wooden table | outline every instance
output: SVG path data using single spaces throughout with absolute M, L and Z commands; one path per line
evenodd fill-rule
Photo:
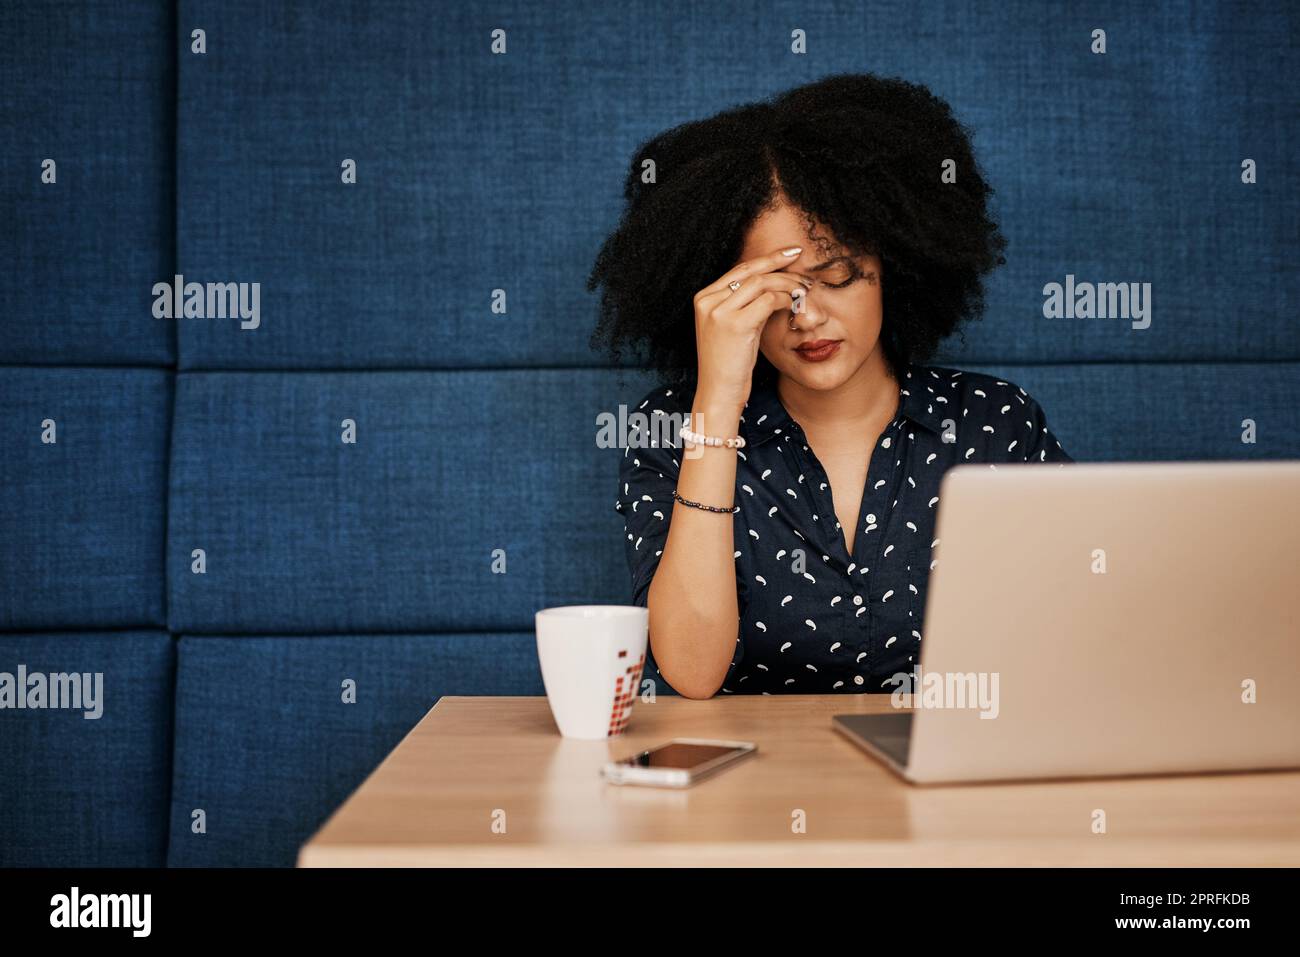
M 875 713 L 891 708 L 885 695 L 813 696 L 725 696 L 703 702 L 661 695 L 654 704 L 638 702 L 627 734 L 609 741 L 569 741 L 559 737 L 544 697 L 443 697 L 300 852 L 299 866 L 380 866 L 837 865 L 860 866 L 941 865 L 1300 866 L 1300 771 L 1034 783 L 918 786 L 906 784 L 830 728 L 833 713 Z M 679 736 L 752 740 L 759 754 L 690 790 L 608 786 L 597 775 L 601 764 Z M 1094 810 L 1105 811 L 1106 834 L 1093 834 Z

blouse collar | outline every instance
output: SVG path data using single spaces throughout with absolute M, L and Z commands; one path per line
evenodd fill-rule
M 945 418 L 954 418 L 956 409 L 946 410 L 947 397 L 942 395 L 937 387 L 943 380 L 938 374 L 922 366 L 911 365 L 906 368 L 900 381 L 900 402 L 899 415 L 937 434 L 942 434 L 942 423 Z M 788 434 L 798 426 L 780 401 L 776 387 L 776 381 L 773 377 L 764 382 L 754 384 L 741 417 L 740 433 L 745 438 L 747 447 L 760 445 L 774 438 Z

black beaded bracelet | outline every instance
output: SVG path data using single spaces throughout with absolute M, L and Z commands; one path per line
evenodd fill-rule
M 690 507 L 711 512 L 726 513 L 735 513 L 739 511 L 739 506 L 727 507 L 717 507 L 706 505 L 688 500 L 679 495 L 675 489 L 672 494 L 675 501 Z

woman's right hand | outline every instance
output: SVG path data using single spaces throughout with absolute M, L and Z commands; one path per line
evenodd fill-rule
M 778 272 L 799 256 L 802 247 L 789 247 L 737 265 L 694 296 L 694 305 L 698 360 L 696 401 L 714 407 L 741 409 L 749 397 L 762 331 L 770 316 L 779 310 L 792 310 L 795 298 L 805 292 L 808 281 L 793 274 Z M 733 292 L 729 284 L 737 280 L 741 285 Z

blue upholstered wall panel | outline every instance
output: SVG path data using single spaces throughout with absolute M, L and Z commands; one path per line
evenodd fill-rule
M 16 676 L 18 665 L 25 665 L 28 673 L 102 673 L 101 716 L 92 720 L 71 709 L 0 710 L 0 866 L 101 867 L 162 866 L 165 859 L 171 755 L 171 724 L 174 640 L 163 632 L 17 634 L 0 632 L 0 671 Z
M 6 3 L 0 32 L 0 219 L 5 278 L 0 279 L 0 363 L 158 365 L 174 361 L 174 327 L 151 317 L 152 284 L 172 276 L 174 160 L 174 10 L 159 0 L 116 0 L 112 2 Z M 42 183 L 42 163 L 54 159 L 55 183 Z
M 988 317 L 947 355 L 964 362 L 1162 359 L 1300 358 L 1296 259 L 1300 245 L 1294 201 L 1300 175 L 1291 157 L 1299 123 L 1292 93 L 1300 71 L 1290 45 L 1300 26 L 1295 6 L 1257 3 L 1056 6 L 1048 13 L 1041 4 L 783 2 L 731 0 L 700 6 L 583 2 L 557 7 L 516 0 L 491 5 L 333 2 L 281 6 L 250 0 L 187 0 L 179 19 L 208 28 L 209 53 L 180 58 L 179 257 L 186 278 L 262 282 L 263 325 L 248 332 L 225 320 L 186 320 L 180 327 L 182 365 L 191 368 L 483 367 L 504 364 L 592 364 L 586 341 L 593 305 L 581 282 L 605 231 L 614 223 L 624 167 L 637 143 L 663 128 L 833 72 L 868 69 L 928 83 L 972 127 L 1010 242 L 1008 262 L 990 286 Z M 1069 274 L 1088 281 L 1152 283 L 1153 322 L 1142 331 L 1112 320 L 1044 320 L 1042 287 Z M 1242 185 L 1240 163 L 1248 157 L 1259 165 L 1258 183 Z M 808 55 L 790 53 L 790 29 L 808 33 Z M 1090 52 L 1091 30 L 1107 29 L 1108 53 Z M 491 30 L 507 30 L 507 53 L 490 54 Z M 343 160 L 357 160 L 357 184 L 341 183 Z M 489 309 L 496 289 L 506 291 L 507 315 Z
M 618 597 L 626 585 L 620 547 L 621 520 L 613 509 L 619 450 L 597 448 L 596 415 L 639 400 L 648 388 L 644 377 L 628 377 L 621 396 L 616 370 L 390 373 L 183 373 L 178 377 L 177 426 L 173 449 L 169 550 L 171 627 L 178 632 L 295 633 L 529 628 L 538 607 Z M 356 444 L 342 443 L 344 418 L 356 421 Z M 206 552 L 206 574 L 192 573 L 194 549 Z M 494 551 L 503 549 L 505 574 L 494 573 Z
M 179 631 L 323 632 L 530 627 L 534 610 L 549 604 L 624 600 L 627 584 L 618 535 L 621 522 L 612 508 L 620 450 L 596 448 L 596 415 L 638 403 L 648 380 L 608 370 L 537 371 L 447 373 L 186 373 L 179 377 L 169 542 L 172 626 Z M 1012 379 L 1039 398 L 1064 445 L 1080 460 L 1284 457 L 1300 455 L 1294 400 L 1297 364 L 1091 365 L 978 367 Z M 1243 445 L 1241 422 L 1256 420 L 1258 444 Z M 341 442 L 343 419 L 357 422 L 356 445 Z M 493 574 L 493 550 L 505 549 L 506 574 Z M 206 573 L 191 572 L 196 547 L 206 551 Z
M 532 632 L 519 634 L 367 635 L 286 638 L 238 637 L 180 638 L 176 700 L 176 756 L 169 863 L 173 865 L 293 865 L 298 848 L 360 783 L 442 695 L 534 695 L 543 693 Z M 356 703 L 342 703 L 342 684 L 348 678 L 356 683 Z M 206 834 L 193 832 L 194 809 L 206 812 Z
M 1014 381 L 1039 401 L 1064 448 L 1078 461 L 1130 461 L 1275 459 L 1300 458 L 1300 362 L 1270 363 L 1005 365 L 968 367 Z M 1243 441 L 1247 420 L 1252 421 L 1254 442 Z
M 167 462 L 171 408 L 171 374 L 156 370 L 37 368 L 0 367 L 0 629 L 163 626 L 164 622 L 163 552 Z M 54 421 L 56 443 L 42 442 L 46 420 Z

